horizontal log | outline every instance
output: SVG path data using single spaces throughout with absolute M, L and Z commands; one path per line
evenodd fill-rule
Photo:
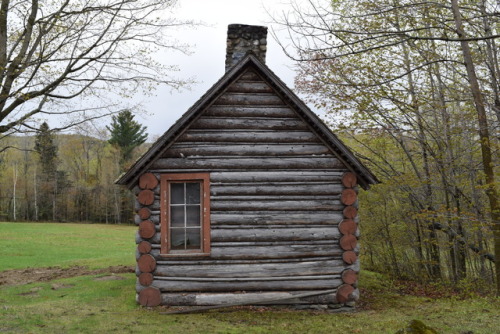
M 208 292 L 213 291 L 242 291 L 297 290 L 308 290 L 331 289 L 336 288 L 342 284 L 342 280 L 339 278 L 332 279 L 304 280 L 299 279 L 292 281 L 284 281 L 280 280 L 272 281 L 266 281 L 230 282 L 231 281 L 219 282 L 187 281 L 167 280 L 162 280 L 154 279 L 151 285 L 159 289 L 163 292 L 190 291 L 204 291 Z M 139 283 L 138 289 L 142 288 Z
M 307 257 L 287 258 L 279 259 L 281 258 L 271 259 L 215 259 L 207 257 L 208 258 L 163 258 L 158 260 L 157 262 L 159 266 L 162 265 L 168 266 L 185 264 L 186 265 L 215 265 L 220 264 L 225 265 L 246 264 L 250 265 L 253 264 L 263 264 L 270 263 L 268 264 L 291 263 L 295 263 L 317 261 L 336 261 L 340 260 L 341 256 L 337 255 L 338 256 L 324 257 Z M 359 267 L 357 268 L 351 268 L 354 270 L 359 271 Z M 354 266 L 347 266 L 346 268 L 349 268 Z
M 238 81 L 263 81 L 262 77 L 258 74 L 252 70 L 247 70 L 246 72 L 242 74 Z
M 292 211 L 303 211 L 307 208 L 308 210 L 327 211 L 341 211 L 343 208 L 339 201 L 302 201 L 298 200 L 294 201 L 272 201 L 268 200 L 260 201 L 255 200 L 251 201 L 216 201 L 212 200 L 211 205 L 211 210 L 216 211 L 253 211 L 257 210 L 261 211 L 265 210 L 272 211 L 281 211 L 285 210 Z
M 227 117 L 266 117 L 289 118 L 293 118 L 298 116 L 292 109 L 287 107 L 273 106 L 262 106 L 258 107 L 252 106 L 229 106 L 215 105 L 206 110 L 203 114 L 204 116 Z
M 210 255 L 212 259 L 273 259 L 318 257 L 336 256 L 340 257 L 342 253 L 338 246 L 333 244 L 329 245 L 319 245 L 308 243 L 309 244 L 298 245 L 290 244 L 286 245 L 266 246 L 247 246 L 225 247 L 211 247 L 211 253 Z M 158 249 L 152 249 L 150 253 L 158 260 L 162 260 Z
M 267 246 L 265 247 L 287 246 L 294 245 L 292 246 L 308 245 L 312 244 L 314 240 L 288 240 L 268 241 L 264 241 L 259 240 L 255 241 L 238 241 L 232 242 L 228 241 L 218 242 L 213 242 L 210 244 L 214 247 L 242 247 L 246 246 L 251 247 L 257 246 L 260 247 Z M 339 239 L 333 238 L 332 239 L 320 240 L 315 240 L 313 245 L 320 246 L 327 246 L 336 247 Z
M 211 229 L 211 242 L 256 241 L 266 242 L 275 241 L 307 241 L 330 240 L 336 240 L 340 237 L 340 233 L 334 224 L 327 227 L 323 226 L 305 225 L 294 225 L 293 229 L 285 225 L 273 225 L 269 224 L 264 228 L 255 228 L 255 226 L 223 225 L 213 225 Z M 158 229 L 157 232 L 150 238 L 144 238 L 137 232 L 135 237 L 135 241 L 138 245 L 143 242 L 145 242 L 153 247 L 160 244 L 161 240 L 161 235 Z M 149 250 L 142 253 L 149 252 Z
M 311 144 L 232 144 L 222 143 L 218 145 L 214 144 L 175 144 L 163 154 L 163 157 L 170 158 L 197 156 L 203 157 L 208 156 L 228 156 L 232 157 L 245 156 L 293 156 L 316 155 L 327 155 L 332 153 L 325 145 Z
M 237 81 L 229 86 L 226 90 L 227 92 L 244 93 L 273 93 L 273 90 L 269 85 L 262 81 L 254 82 L 256 81 Z
M 295 212 L 236 212 L 229 211 L 227 212 L 211 212 L 211 224 L 216 225 L 239 225 L 243 224 L 248 225 L 260 225 L 283 224 L 292 225 L 296 224 L 327 225 L 337 224 L 342 220 L 343 216 L 340 212 L 305 212 L 301 213 Z
M 222 169 L 284 169 L 313 169 L 344 168 L 343 164 L 337 159 L 330 156 L 319 156 L 313 157 L 309 156 L 307 157 L 283 157 L 279 158 L 271 157 L 255 157 L 233 158 L 222 157 L 181 159 L 179 158 L 162 158 L 155 161 L 151 168 L 161 170 L 165 169 L 174 170 L 198 169 L 210 172 L 213 170 Z
M 299 119 L 293 118 L 271 119 L 267 118 L 243 117 L 236 118 L 214 117 L 201 117 L 190 126 L 190 129 L 242 129 L 265 130 L 307 130 L 309 129 L 306 123 Z
M 307 182 L 311 181 L 328 182 L 334 182 L 338 183 L 343 173 L 343 170 L 335 171 L 316 171 L 311 171 L 248 171 L 226 172 L 212 172 L 210 176 L 211 183 L 212 185 L 221 182 L 225 183 L 230 182 L 234 183 L 237 182 L 247 182 L 251 181 L 256 182 L 264 182 L 268 181 L 277 182 Z
M 253 241 L 295 241 L 306 240 L 310 241 L 315 240 L 330 240 L 339 238 L 340 234 L 337 228 L 333 226 L 329 227 L 296 228 L 265 228 L 243 229 L 213 229 L 211 232 L 211 242 Z
M 162 305 L 177 306 L 204 306 L 228 304 L 239 303 L 243 303 L 248 304 L 256 301 L 269 300 L 274 300 L 266 305 L 278 305 L 321 304 L 333 304 L 337 303 L 335 293 L 325 295 L 300 298 L 294 298 L 294 296 L 304 293 L 306 291 L 292 291 L 288 292 L 259 292 L 237 293 L 162 293 Z
M 247 93 L 225 93 L 217 99 L 214 103 L 214 105 L 285 105 L 284 101 L 278 96 L 274 94 L 270 93 L 261 93 L 257 94 Z
M 273 182 L 275 183 L 261 183 L 221 184 L 212 184 L 210 189 L 211 195 L 259 195 L 321 195 L 340 195 L 343 189 L 342 185 L 333 183 L 322 183 L 318 184 L 310 183 L 300 183 L 290 184 Z M 336 196 L 336 200 L 340 200 L 340 196 Z
M 263 130 L 259 131 L 239 130 L 198 130 L 190 129 L 179 138 L 178 142 L 205 142 L 203 143 L 211 142 L 234 143 L 232 142 L 253 143 L 317 143 L 321 141 L 314 133 L 307 131 L 285 131 Z
M 234 278 L 241 277 L 245 278 L 270 277 L 282 276 L 285 277 L 294 277 L 298 275 L 306 276 L 329 275 L 340 275 L 345 268 L 342 260 L 329 260 L 327 261 L 286 262 L 282 263 L 244 264 L 188 265 L 180 265 L 158 266 L 154 274 L 155 276 L 172 277 L 194 277 L 217 278 Z
M 318 275 L 308 276 L 304 275 L 284 276 L 275 276 L 253 277 L 227 277 L 223 278 L 219 277 L 190 277 L 172 277 L 158 276 L 154 275 L 154 279 L 158 280 L 167 281 L 190 282 L 231 282 L 229 283 L 238 282 L 256 282 L 285 281 L 310 280 L 320 280 L 337 279 L 342 276 L 337 274 L 338 275 Z

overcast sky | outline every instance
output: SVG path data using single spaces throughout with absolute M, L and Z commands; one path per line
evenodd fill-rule
M 176 64 L 180 66 L 181 72 L 177 75 L 184 78 L 194 77 L 199 83 L 192 85 L 191 90 L 171 91 L 167 88 L 157 89 L 156 96 L 142 101 L 143 107 L 149 112 L 144 116 L 137 116 L 138 121 L 146 125 L 151 139 L 162 134 L 218 80 L 224 73 L 226 47 L 227 25 L 235 23 L 267 26 L 271 29 L 270 18 L 265 9 L 278 13 L 289 8 L 284 3 L 288 0 L 248 0 L 244 1 L 226 0 L 179 0 L 179 7 L 176 11 L 178 18 L 182 18 L 205 22 L 208 26 L 201 26 L 195 29 L 182 29 L 177 37 L 179 41 L 192 45 L 193 54 L 189 56 L 170 53 L 164 56 L 169 58 L 165 63 Z M 287 58 L 279 46 L 268 32 L 268 48 L 266 58 L 266 62 L 270 69 L 278 75 L 289 87 L 293 89 L 293 62 Z

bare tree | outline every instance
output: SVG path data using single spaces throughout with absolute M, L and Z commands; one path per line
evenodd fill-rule
M 174 19 L 172 11 L 177 0 L 84 0 L 80 1 L 60 0 L 45 1 L 33 0 L 0 0 L 0 138 L 16 132 L 36 129 L 35 118 L 53 115 L 67 119 L 63 126 L 68 127 L 86 120 L 101 117 L 119 109 L 110 96 L 110 92 L 114 92 L 116 97 L 125 97 L 140 89 L 150 92 L 158 83 L 177 88 L 187 83 L 171 76 L 176 66 L 167 66 L 155 61 L 151 55 L 160 49 L 186 52 L 187 48 L 171 39 L 172 32 L 193 23 Z M 86 102 L 85 107 L 70 105 L 75 98 L 84 98 L 92 97 L 92 103 Z

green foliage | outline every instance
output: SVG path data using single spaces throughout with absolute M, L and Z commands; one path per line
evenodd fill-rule
M 35 144 L 34 149 L 38 154 L 39 160 L 42 167 L 42 172 L 49 176 L 53 176 L 53 175 L 57 169 L 57 147 L 55 141 L 54 134 L 51 132 L 47 123 L 43 122 L 39 129 L 35 138 Z
M 147 127 L 141 125 L 136 121 L 134 120 L 134 116 L 130 110 L 125 110 L 118 113 L 118 115 L 112 116 L 112 123 L 106 127 L 111 132 L 111 136 L 109 143 L 120 148 L 122 156 L 122 161 L 123 163 L 131 159 L 133 149 L 146 142 L 147 136 L 147 132 L 146 134 Z
M 382 182 L 360 197 L 363 263 L 373 269 L 401 278 L 416 277 L 423 280 L 458 282 L 467 279 L 480 285 L 494 283 L 495 272 L 491 261 L 485 261 L 484 253 L 491 259 L 494 247 L 492 207 L 484 187 L 486 177 L 480 172 L 487 164 L 481 165 L 483 148 L 479 140 L 477 114 L 470 90 L 460 44 L 449 40 L 457 37 L 455 29 L 442 22 L 454 22 L 454 17 L 448 2 L 376 1 L 361 1 L 335 0 L 288 16 L 285 23 L 296 35 L 296 51 L 303 61 L 299 63 L 300 72 L 296 79 L 296 87 L 319 107 L 328 113 L 325 117 L 332 128 L 379 178 Z M 487 101 L 487 119 L 492 124 L 500 119 L 494 100 L 499 102 L 497 84 L 500 73 L 494 60 L 500 51 L 487 37 L 484 28 L 489 24 L 493 34 L 499 32 L 493 3 L 479 1 L 461 7 L 468 36 L 481 37 L 469 42 L 474 50 L 484 50 L 473 54 L 476 70 L 480 78 L 482 94 Z M 498 140 L 492 137 L 491 149 L 498 149 Z M 493 165 L 499 166 L 498 154 Z M 492 126 L 491 134 L 499 130 Z

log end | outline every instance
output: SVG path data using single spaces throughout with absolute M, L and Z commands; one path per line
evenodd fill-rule
M 353 251 L 347 251 L 343 253 L 342 256 L 343 261 L 348 264 L 353 264 L 356 262 L 357 258 L 357 256 L 355 252 Z
M 146 219 L 150 218 L 151 214 L 151 211 L 147 208 L 144 207 L 138 210 L 138 215 L 142 220 L 146 220 Z
M 161 293 L 159 289 L 158 289 L 150 287 L 143 289 L 139 294 L 139 301 L 140 305 L 147 307 L 153 307 L 157 306 L 161 304 Z
M 145 254 L 141 255 L 137 262 L 139 270 L 144 273 L 149 273 L 153 272 L 156 268 L 156 261 L 153 256 L 152 256 L 148 254 Z
M 144 239 L 148 239 L 154 236 L 156 232 L 155 225 L 151 221 L 147 220 L 143 221 L 139 224 L 139 235 Z
M 354 235 L 350 234 L 346 234 L 348 235 L 344 235 L 340 240 L 340 245 L 342 249 L 346 251 L 350 251 L 354 250 L 357 244 L 357 239 Z
M 148 286 L 152 284 L 153 280 L 153 275 L 150 273 L 141 273 L 138 278 L 139 279 L 139 283 L 144 286 Z
M 158 184 L 159 183 L 158 180 L 154 174 L 150 173 L 146 173 L 142 175 L 139 180 L 139 187 L 142 189 L 154 189 Z
M 355 190 L 351 189 L 344 189 L 341 194 L 341 202 L 345 205 L 349 206 L 354 204 L 355 203 L 357 199 L 357 195 Z
M 349 219 L 354 219 L 357 215 L 357 209 L 353 206 L 346 206 L 343 211 L 344 218 L 345 217 Z
M 140 254 L 146 254 L 150 252 L 152 248 L 151 244 L 149 242 L 145 241 L 141 241 L 138 246 L 137 248 Z
M 139 192 L 138 196 L 137 194 L 137 199 L 140 204 L 147 206 L 153 204 L 154 200 L 154 192 L 151 190 L 146 189 Z
M 350 269 L 347 269 L 343 271 L 341 276 L 344 283 L 347 284 L 351 285 L 356 283 L 357 281 L 357 274 L 354 270 Z
M 357 184 L 357 178 L 355 173 L 349 172 L 344 174 L 341 180 L 342 184 L 347 188 L 354 188 Z
M 351 295 L 355 290 L 354 287 L 348 284 L 343 284 L 338 288 L 336 296 L 338 303 L 342 303 L 342 304 L 352 300 Z
M 351 219 L 345 219 L 340 223 L 339 224 L 339 231 L 344 235 L 351 234 L 355 234 L 355 233 L 357 229 L 357 225 L 355 221 Z

